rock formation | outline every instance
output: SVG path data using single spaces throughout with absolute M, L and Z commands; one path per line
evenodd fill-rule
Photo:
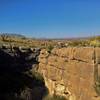
M 40 50 L 41 49 L 36 48 L 34 49 L 18 47 L 14 47 L 2 46 L 0 49 L 0 100 L 42 100 L 42 99 L 45 94 L 47 90 L 47 88 L 45 86 L 44 80 L 41 80 L 36 77 L 35 76 L 32 72 L 35 66 L 36 65 L 38 64 L 38 58 Z M 32 71 L 30 71 L 31 69 Z
M 49 91 L 50 95 L 54 94 L 63 96 L 67 98 L 69 98 L 69 100 L 98 100 L 100 99 L 99 94 L 100 96 L 100 48 L 98 47 L 70 47 L 64 48 L 66 47 L 60 48 L 55 48 L 49 52 L 45 49 L 40 50 L 39 48 L 34 48 L 36 49 L 31 48 L 15 47 L 3 45 L 0 49 L 0 99 L 3 100 L 3 99 L 7 100 L 9 92 L 11 96 L 17 92 L 19 93 L 19 91 L 26 87 L 27 88 L 22 95 L 25 95 L 25 91 L 29 91 L 29 95 L 32 95 L 27 99 L 24 100 L 42 100 L 43 91 L 46 92 L 46 88 L 45 85 L 47 86 Z M 34 76 L 34 78 L 32 78 L 23 73 L 27 71 L 28 71 L 37 64 L 39 64 L 38 71 L 43 75 L 45 82 L 45 84 L 37 80 L 36 81 Z M 39 94 L 35 94 L 37 90 L 36 86 L 39 86 L 38 89 Z M 35 98 L 34 95 L 38 95 Z M 16 98 L 19 100 L 21 99 Z
M 98 100 L 99 97 L 98 96 L 95 90 L 95 85 L 98 81 L 100 76 L 100 49 L 99 47 L 93 48 L 95 47 L 70 47 L 66 48 L 55 48 L 49 53 L 44 49 L 41 50 L 39 57 L 39 73 L 40 71 L 43 75 L 45 80 L 45 83 L 48 88 L 51 95 L 53 94 L 62 95 L 66 97 L 67 99 L 69 96 L 69 100 Z

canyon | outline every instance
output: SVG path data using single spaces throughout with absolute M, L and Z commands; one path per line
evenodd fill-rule
M 47 87 L 46 89 L 44 81 L 41 76 L 40 78 L 39 75 L 35 70 L 37 69 L 38 65 L 38 58 L 40 50 L 39 48 L 33 48 L 35 49 L 30 48 L 16 47 L 6 46 L 2 46 L 0 49 L 0 100 L 42 100 L 43 96 L 46 94 L 47 90 Z M 36 76 L 37 74 L 38 76 L 38 77 Z
M 100 95 L 100 49 L 99 47 L 72 47 L 54 48 L 50 51 L 49 52 L 45 49 L 33 48 L 9 47 L 3 47 L 1 48 L 0 49 L 0 69 L 1 67 L 0 74 L 0 99 L 1 99 L 6 96 L 5 95 L 6 93 L 7 97 L 5 98 L 9 98 L 8 97 L 8 93 L 15 93 L 19 91 L 20 89 L 23 90 L 23 88 L 27 87 L 29 92 L 30 97 L 27 97 L 29 98 L 24 100 L 42 100 L 43 96 L 45 95 L 47 90 L 45 89 L 48 89 L 49 95 L 59 95 L 69 99 L 70 100 L 98 100 L 100 99 L 99 95 Z M 24 72 L 34 69 L 40 73 L 43 77 L 44 78 L 43 80 L 45 81 L 41 82 L 40 81 L 33 79 L 36 77 L 31 78 L 31 77 L 24 73 Z M 36 89 L 35 87 L 38 87 L 39 89 L 37 96 L 37 97 L 34 98 L 35 93 Z M 23 93 L 25 94 L 26 89 Z M 8 100 L 8 99 L 4 99 L 6 100 Z

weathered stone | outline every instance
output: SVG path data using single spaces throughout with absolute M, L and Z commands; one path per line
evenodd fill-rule
M 63 95 L 66 87 L 65 86 L 61 84 L 57 84 L 55 87 L 55 91 L 57 95 Z
M 83 62 L 79 62 L 77 63 L 78 69 L 76 70 L 79 70 L 78 75 L 83 78 L 89 80 L 89 79 L 94 77 L 94 65 L 92 64 L 87 63 Z
M 53 81 L 50 79 L 44 77 L 45 79 L 45 84 L 48 88 L 50 96 L 51 94 L 52 96 L 55 92 L 55 81 Z
M 40 56 L 38 61 L 44 64 L 48 63 L 47 62 L 47 59 L 45 58 L 40 58 Z
M 95 48 L 96 59 L 96 63 L 99 64 L 100 64 L 100 48 L 98 47 L 99 48 Z
M 46 65 L 42 63 L 39 63 L 39 69 L 41 69 L 39 70 L 46 69 Z
M 50 91 L 54 91 L 52 93 L 56 92 L 56 94 L 62 94 L 62 95 L 67 97 L 69 93 L 69 100 L 95 100 L 97 99 L 92 99 L 97 95 L 94 88 L 94 84 L 95 82 L 98 78 L 98 76 L 100 77 L 100 70 L 99 66 L 100 56 L 100 48 L 88 47 L 78 47 L 72 48 L 74 47 L 69 47 L 67 48 L 54 48 L 51 52 L 51 53 L 47 59 L 47 61 L 46 68 L 42 68 L 45 69 L 44 76 L 50 81 L 45 80 L 47 85 L 48 86 Z M 96 75 L 97 79 L 95 81 L 95 77 Z M 42 63 L 42 61 L 39 62 Z
M 52 50 L 52 54 L 58 55 L 58 56 L 62 57 L 66 57 L 70 59 L 73 59 L 74 54 L 73 56 L 74 50 L 74 48 L 66 48 L 68 49 L 64 48 L 60 48 L 62 49 L 56 49 Z
M 98 76 L 100 79 L 100 64 L 98 64 Z
M 84 47 L 79 47 L 81 48 L 76 48 L 74 54 L 74 58 L 77 60 L 90 63 L 94 63 L 93 56 L 94 58 L 94 48 Z
M 59 69 L 55 67 L 49 66 L 48 67 L 48 71 L 47 69 L 48 74 L 48 78 L 50 78 L 52 80 L 61 80 L 62 74 L 62 70 Z
M 50 56 L 48 59 L 48 65 L 58 68 L 63 70 L 65 67 L 66 62 L 67 63 L 65 60 L 65 58 L 63 58 L 55 56 Z
M 42 49 L 40 52 L 39 58 L 40 57 L 41 58 L 45 58 L 49 56 L 49 53 L 45 50 L 47 49 Z

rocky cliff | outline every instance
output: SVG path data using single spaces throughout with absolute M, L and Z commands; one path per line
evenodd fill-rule
M 0 49 L 0 100 L 42 100 L 42 99 L 45 94 L 47 90 L 47 88 L 45 86 L 44 80 L 41 80 L 37 77 L 35 75 L 33 71 L 33 70 L 38 64 L 38 58 L 40 51 L 40 49 L 36 48 L 35 49 L 29 48 L 16 47 L 12 47 L 2 46 Z M 35 74 L 39 76 L 37 73 Z
M 44 49 L 41 50 L 39 57 L 39 73 L 40 71 L 43 75 L 45 80 L 46 85 L 48 88 L 51 95 L 53 94 L 62 95 L 69 99 L 70 100 L 98 100 L 99 97 L 97 96 L 100 94 L 97 94 L 96 89 L 97 84 L 99 84 L 100 70 L 100 48 L 88 47 L 70 47 L 66 48 L 55 48 L 49 53 Z
M 93 48 L 95 47 L 77 47 L 59 48 L 55 48 L 51 51 L 48 52 L 45 48 L 41 50 L 37 48 L 33 49 L 31 48 L 11 47 L 2 46 L 0 49 L 0 99 L 3 100 L 8 100 L 9 97 L 11 100 L 10 96 L 13 97 L 14 95 L 14 99 L 20 100 L 21 99 L 15 97 L 17 96 L 24 97 L 25 100 L 42 100 L 43 96 L 46 91 L 46 89 L 45 85 L 47 86 L 51 95 L 55 94 L 58 95 L 64 96 L 70 100 L 99 100 L 100 90 L 100 49 L 99 47 Z M 46 83 L 42 83 L 34 77 L 32 77 L 26 74 L 25 73 L 37 65 L 38 64 L 39 64 L 38 71 L 43 75 L 45 82 Z M 22 91 L 22 94 L 20 94 L 20 91 Z M 36 90 L 38 93 L 36 95 Z M 24 88 L 28 88 L 28 90 L 26 89 Z M 38 90 L 37 89 L 38 86 Z

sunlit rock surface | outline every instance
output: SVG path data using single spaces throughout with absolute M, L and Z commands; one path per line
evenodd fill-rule
M 70 100 L 97 100 L 99 97 L 96 92 L 94 87 L 96 82 L 100 76 L 100 49 L 99 47 L 93 48 L 95 47 L 70 47 L 66 48 L 55 48 L 50 52 L 52 53 L 48 53 L 45 49 L 41 50 L 39 57 L 39 72 L 41 72 L 43 74 L 45 81 L 47 87 L 48 87 L 50 94 L 56 94 L 65 96 L 67 98 L 68 96 Z

